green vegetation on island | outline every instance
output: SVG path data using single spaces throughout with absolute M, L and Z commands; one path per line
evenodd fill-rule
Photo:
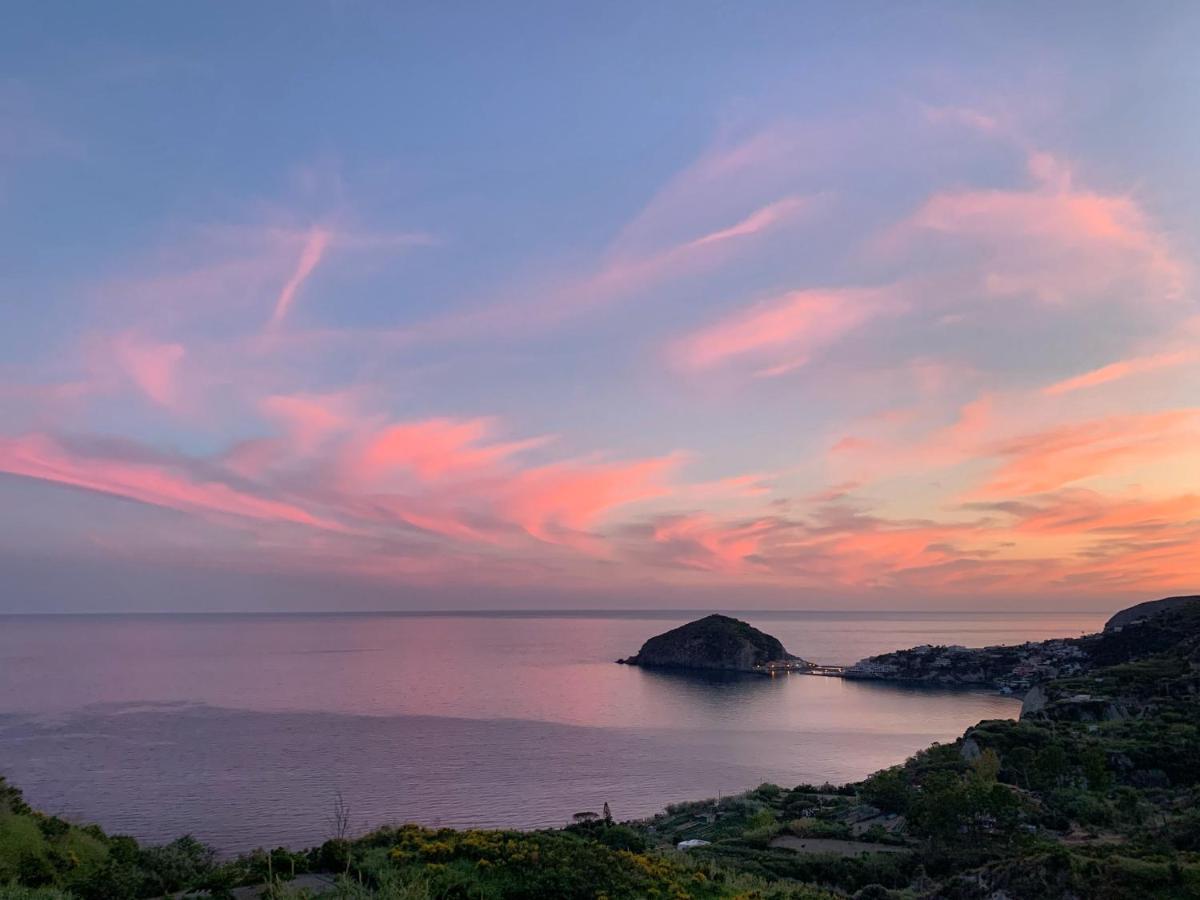
M 761 786 L 742 795 L 677 804 L 647 821 L 616 823 L 608 811 L 579 813 L 565 828 L 532 832 L 428 829 L 413 825 L 380 829 L 358 838 L 337 836 L 308 851 L 262 850 L 222 862 L 205 846 L 187 837 L 157 848 L 34 812 L 16 789 L 0 782 L 0 898 L 42 900 L 157 897 L 187 891 L 213 897 L 312 897 L 404 900 L 542 898 L 672 898 L 676 900 L 856 897 L 862 900 L 1045 898 L 1052 900 L 1139 898 L 1200 898 L 1200 603 L 1166 605 L 1147 619 L 1111 629 L 1086 671 L 1037 685 L 1020 720 L 982 721 L 953 743 L 932 746 L 905 762 L 850 785 Z

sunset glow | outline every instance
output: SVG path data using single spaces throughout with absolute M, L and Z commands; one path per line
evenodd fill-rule
M 1158 141 L 1165 120 L 1200 97 L 1171 52 L 1128 58 L 1128 44 L 1162 48 L 1188 31 L 1133 8 L 1081 24 L 1059 10 L 1037 30 L 1016 28 L 1002 7 L 955 7 L 888 23 L 888 5 L 833 35 L 803 5 L 757 6 L 742 17 L 714 4 L 688 12 L 689 53 L 673 44 L 679 9 L 513 12 L 483 6 L 470 22 L 335 3 L 300 18 L 224 8 L 229 20 L 186 21 L 202 9 L 163 4 L 119 23 L 84 8 L 66 36 L 16 14 L 0 41 L 0 217 L 6 223 L 0 301 L 0 561 L 21 585 L 11 610 L 658 606 L 992 608 L 1055 601 L 1090 608 L 1197 588 L 1200 553 L 1200 229 L 1200 127 L 1173 121 L 1174 139 Z M 1139 98 L 1119 113 L 1107 98 Z M 75 65 L 52 71 L 68 47 Z

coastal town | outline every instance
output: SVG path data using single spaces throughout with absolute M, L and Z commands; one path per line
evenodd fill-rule
M 1023 694 L 1037 685 L 1057 679 L 1067 679 L 1086 674 L 1097 668 L 1118 664 L 1136 655 L 1164 651 L 1178 638 L 1170 629 L 1153 625 L 1156 617 L 1181 609 L 1194 609 L 1197 596 L 1180 596 L 1139 604 L 1112 616 L 1101 632 L 1074 638 L 1060 638 L 1017 645 L 976 648 L 925 645 L 866 658 L 839 672 L 841 678 L 883 680 L 943 686 L 986 687 L 1010 694 Z
M 905 681 L 942 685 L 987 686 L 1008 693 L 1022 692 L 1040 681 L 1079 674 L 1087 668 L 1090 655 L 1077 639 L 1056 639 L 1042 642 L 1028 642 L 1019 645 L 970 648 L 958 645 L 946 646 L 925 645 L 868 658 L 844 669 L 841 673 L 844 678 Z

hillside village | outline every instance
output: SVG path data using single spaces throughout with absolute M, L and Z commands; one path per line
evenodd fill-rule
M 1059 639 L 1042 642 L 1029 642 L 1019 645 L 970 648 L 959 645 L 944 646 L 926 645 L 867 658 L 844 670 L 843 677 L 929 683 L 938 685 L 987 686 L 1008 693 L 1021 693 L 1040 681 L 1080 674 L 1088 668 L 1089 658 L 1084 645 L 1073 639 Z
M 1082 675 L 1098 667 L 1119 664 L 1136 657 L 1172 646 L 1179 636 L 1151 623 L 1169 613 L 1194 607 L 1200 596 L 1166 598 L 1138 605 L 1111 617 L 1101 633 L 1008 646 L 1002 645 L 977 648 L 925 645 L 866 658 L 845 669 L 841 676 L 849 678 L 887 680 L 943 686 L 986 687 L 1006 693 L 1023 694 L 1037 684 Z

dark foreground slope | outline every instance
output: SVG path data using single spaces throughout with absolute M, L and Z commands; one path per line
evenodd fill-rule
M 546 898 L 696 898 L 816 898 L 992 900 L 1095 900 L 1200 898 L 1200 606 L 1165 609 L 1148 632 L 1124 626 L 1122 642 L 1103 645 L 1119 662 L 1039 685 L 1044 702 L 1017 720 L 981 722 L 952 744 L 936 745 L 855 785 L 763 786 L 739 796 L 680 804 L 649 821 L 618 824 L 605 814 L 582 813 L 566 828 L 536 832 L 431 830 L 412 825 L 380 830 L 356 839 L 333 839 L 309 851 L 259 851 L 226 863 L 187 837 L 159 849 L 36 813 L 0 782 L 0 887 L 0 898 L 136 898 L 204 887 L 216 898 L 243 884 L 274 897 L 288 896 L 290 878 L 305 872 L 326 872 L 337 884 L 318 896 L 391 900 Z M 706 841 L 685 852 L 675 849 L 678 841 Z
M 779 640 L 740 620 L 719 614 L 713 614 L 648 639 L 636 655 L 617 662 L 646 667 L 715 670 L 737 672 L 763 672 L 773 664 L 790 664 L 805 665 L 804 661 L 788 653 Z

